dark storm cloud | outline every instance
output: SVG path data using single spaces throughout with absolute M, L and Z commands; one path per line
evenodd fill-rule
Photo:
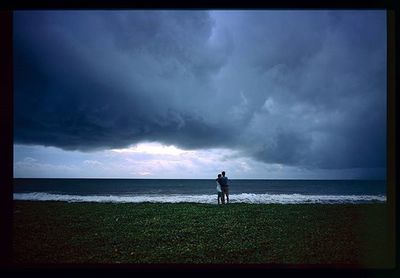
M 221 66 L 217 58 L 204 66 L 205 45 L 211 32 L 212 22 L 207 13 L 199 13 L 192 18 L 185 13 L 177 13 L 170 16 L 163 12 L 152 12 L 147 17 L 139 13 L 69 13 L 33 13 L 17 14 L 15 24 L 15 84 L 16 108 L 15 121 L 16 129 L 15 138 L 17 142 L 53 145 L 68 149 L 87 149 L 109 147 L 123 147 L 141 140 L 163 140 L 170 143 L 179 143 L 187 147 L 205 146 L 218 144 L 219 132 L 215 125 L 208 124 L 196 111 L 185 111 L 186 98 L 193 101 L 210 96 L 200 90 L 206 88 L 207 76 Z M 209 137 L 211 141 L 201 142 L 205 137 Z M 188 58 L 198 58 L 198 63 Z M 184 30 L 186 34 L 180 34 L 179 30 Z M 141 30 L 137 38 L 137 29 Z M 189 103 L 188 108 L 196 104 Z
M 57 146 L 69 150 L 85 150 L 123 147 L 142 141 L 158 141 L 187 148 L 229 147 L 263 162 L 331 169 L 340 168 L 386 167 L 386 28 L 384 11 L 335 11 L 331 12 L 283 11 L 252 12 L 158 11 L 34 12 L 15 12 L 14 27 L 15 110 L 15 143 Z

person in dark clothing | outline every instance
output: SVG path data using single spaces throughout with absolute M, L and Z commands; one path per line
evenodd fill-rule
M 229 190 L 228 177 L 224 174 L 226 174 L 225 171 L 222 171 L 222 177 L 220 181 L 223 198 L 223 201 L 226 197 L 226 203 L 229 203 Z

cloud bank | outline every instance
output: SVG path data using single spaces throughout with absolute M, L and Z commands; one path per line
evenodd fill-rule
M 243 156 L 262 162 L 321 169 L 368 168 L 386 167 L 386 16 L 384 11 L 42 11 L 16 11 L 14 15 L 14 140 L 16 144 L 53 146 L 68 150 L 78 150 L 86 152 L 127 147 L 140 142 L 158 142 L 189 150 L 216 148 L 228 148 Z M 96 163 L 88 159 L 87 167 Z

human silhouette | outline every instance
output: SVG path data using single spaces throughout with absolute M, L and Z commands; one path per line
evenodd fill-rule
M 223 197 L 224 201 L 226 196 L 226 203 L 229 203 L 229 190 L 228 177 L 224 174 L 226 174 L 225 171 L 222 171 L 222 176 L 220 180 L 221 188 L 223 195 Z

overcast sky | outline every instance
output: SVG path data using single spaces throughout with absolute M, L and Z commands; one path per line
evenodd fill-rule
M 302 10 L 288 11 L 195 11 L 15 11 L 14 16 L 14 177 L 121 177 L 144 178 L 212 178 L 224 169 L 231 178 L 338 178 L 386 178 L 386 11 L 310 11 Z

